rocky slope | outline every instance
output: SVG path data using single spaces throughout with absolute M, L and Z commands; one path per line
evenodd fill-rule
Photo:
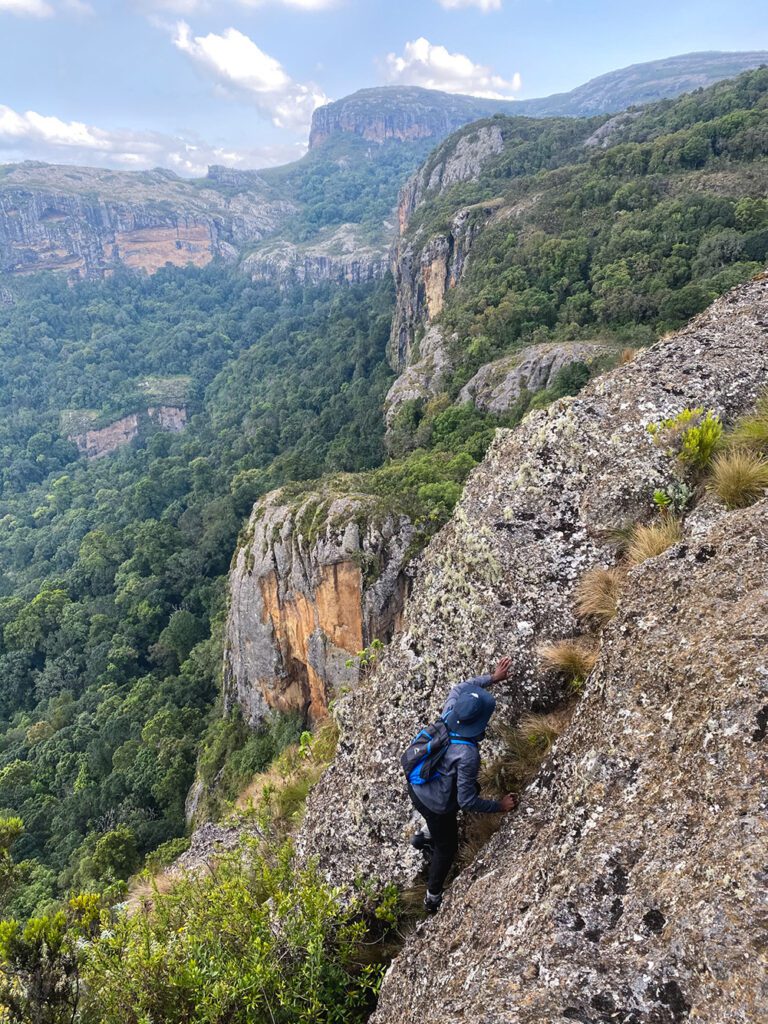
M 601 657 L 574 721 L 520 807 L 454 885 L 439 917 L 414 935 L 389 972 L 374 1024 L 416 1024 L 426 1004 L 436 1019 L 471 1020 L 487 1024 L 577 1021 L 587 1024 L 678 1024 L 690 1020 L 723 1024 L 752 1024 L 767 1019 L 760 906 L 764 906 L 768 841 L 768 793 L 765 770 L 768 663 L 764 632 L 768 607 L 768 500 L 750 509 L 725 515 L 713 526 L 633 571 L 622 594 L 619 613 L 604 634 Z
M 562 696 L 559 682 L 543 669 L 534 650 L 543 641 L 576 635 L 583 630 L 573 611 L 573 589 L 589 568 L 615 561 L 610 532 L 652 517 L 654 490 L 676 487 L 681 470 L 677 459 L 655 443 L 646 426 L 690 406 L 712 409 L 728 418 L 748 408 L 763 389 L 768 375 L 768 277 L 727 294 L 688 326 L 587 387 L 578 398 L 559 401 L 549 409 L 529 415 L 517 430 L 500 432 L 484 463 L 473 474 L 453 518 L 425 551 L 401 631 L 392 642 L 374 676 L 338 706 L 343 736 L 337 758 L 312 795 L 299 840 L 300 851 L 317 856 L 324 871 L 339 882 L 361 875 L 411 884 L 419 867 L 418 857 L 406 845 L 411 816 L 400 776 L 398 753 L 417 726 L 434 715 L 450 682 L 485 668 L 505 652 L 513 656 L 515 671 L 511 684 L 500 698 L 500 717 L 511 722 L 525 709 L 547 707 Z
M 307 494 L 291 505 L 279 491 L 257 503 L 231 573 L 224 675 L 226 707 L 239 705 L 250 724 L 257 725 L 272 707 L 284 711 L 298 710 L 316 720 L 326 713 L 329 700 L 342 686 L 356 683 L 360 670 L 357 662 L 350 668 L 346 663 L 375 639 L 389 640 L 399 624 L 410 581 L 406 554 L 414 534 L 409 520 L 381 513 L 370 496 L 337 498 L 330 494 Z
M 312 285 L 327 281 L 337 284 L 358 284 L 381 279 L 389 270 L 388 244 L 375 245 L 360 236 L 358 225 L 346 224 L 322 232 L 318 238 L 308 244 L 298 244 L 282 239 L 263 242 L 256 251 L 242 260 L 242 269 L 255 280 L 271 281 L 286 287 L 297 284 Z

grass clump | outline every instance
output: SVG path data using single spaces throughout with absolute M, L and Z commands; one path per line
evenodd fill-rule
M 520 792 L 535 778 L 543 761 L 547 757 L 556 741 L 567 729 L 575 709 L 575 703 L 545 714 L 527 713 L 516 726 L 501 725 L 495 728 L 495 737 L 500 750 L 497 756 L 484 763 L 480 779 L 482 788 L 499 797 L 511 792 Z
M 682 526 L 680 520 L 670 515 L 663 515 L 659 520 L 649 525 L 638 524 L 633 528 L 626 552 L 626 557 L 631 565 L 636 566 L 663 553 L 682 539 Z
M 736 449 L 744 449 L 759 452 L 764 454 L 768 453 L 768 393 L 757 401 L 754 411 L 750 415 L 739 418 L 728 435 L 727 440 L 729 447 Z
M 595 619 L 602 624 L 606 624 L 616 615 L 619 598 L 625 575 L 624 571 L 619 567 L 606 568 L 598 566 L 587 572 L 576 588 L 575 597 L 575 607 L 579 617 Z
M 764 456 L 748 449 L 735 449 L 720 454 L 714 459 L 707 487 L 731 509 L 748 507 L 764 496 L 768 486 L 768 459 Z
M 547 667 L 565 676 L 571 685 L 578 688 L 589 675 L 596 664 L 598 652 L 591 638 L 575 638 L 544 644 L 538 648 L 538 655 Z

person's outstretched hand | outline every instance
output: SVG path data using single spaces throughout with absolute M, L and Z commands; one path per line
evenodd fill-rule
M 491 682 L 496 683 L 501 682 L 507 679 L 512 665 L 512 659 L 509 657 L 505 657 L 500 660 L 492 674 Z
M 502 813 L 508 813 L 516 808 L 518 803 L 518 798 L 516 794 L 509 793 L 500 801 Z

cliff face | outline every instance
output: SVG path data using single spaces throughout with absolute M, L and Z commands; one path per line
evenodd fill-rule
M 374 1024 L 415 1024 L 425 1004 L 435 1018 L 528 1024 L 562 1020 L 598 1024 L 679 1024 L 691 1020 L 723 1024 L 752 1024 L 765 1019 L 765 981 L 759 908 L 765 897 L 765 854 L 768 849 L 768 793 L 765 770 L 768 661 L 764 633 L 768 604 L 768 501 L 723 517 L 714 525 L 633 571 L 622 595 L 619 614 L 604 633 L 601 657 L 575 718 L 520 807 L 452 887 L 438 918 L 416 933 L 394 963 L 383 989 Z
M 143 416 L 135 412 L 104 427 L 93 429 L 87 429 L 68 435 L 68 439 L 74 443 L 80 452 L 90 459 L 103 458 L 128 444 L 140 435 Z M 162 430 L 174 433 L 182 432 L 186 428 L 187 418 L 186 407 L 164 406 L 150 406 L 146 411 L 146 416 Z
M 242 546 L 238 549 L 230 580 L 231 598 L 225 657 L 225 703 L 229 709 L 238 703 L 250 724 L 258 724 L 272 707 L 284 711 L 298 710 L 316 720 L 326 713 L 329 700 L 340 686 L 356 683 L 360 666 L 349 667 L 345 664 L 374 639 L 388 640 L 399 626 L 410 577 L 406 570 L 406 553 L 414 533 L 408 519 L 377 514 L 372 498 L 336 498 L 320 494 L 310 495 L 291 508 L 277 491 L 256 505 Z
M 248 190 L 233 195 L 218 189 L 218 178 L 202 188 L 162 171 L 135 174 L 21 163 L 4 175 L 0 187 L 0 273 L 23 274 L 46 270 L 62 270 L 83 277 L 103 277 L 120 265 L 152 272 L 168 263 L 179 266 L 207 264 L 214 256 L 232 258 L 244 244 L 260 240 L 277 229 L 295 208 L 289 203 L 275 197 L 257 177 Z
M 285 287 L 297 284 L 312 285 L 327 282 L 338 284 L 354 284 L 365 283 L 383 278 L 389 269 L 388 245 L 371 245 L 360 236 L 358 225 L 348 224 L 327 231 L 312 243 L 299 245 L 282 239 L 267 241 L 242 261 L 243 270 L 255 280 L 263 280 L 275 282 Z
M 339 755 L 312 795 L 299 840 L 300 851 L 317 856 L 328 875 L 341 882 L 361 875 L 412 884 L 420 858 L 406 846 L 411 815 L 398 764 L 398 754 L 418 726 L 434 716 L 450 683 L 485 668 L 503 654 L 511 654 L 515 668 L 511 686 L 500 697 L 500 718 L 512 721 L 526 708 L 545 708 L 561 697 L 560 684 L 542 668 L 534 649 L 542 642 L 576 635 L 583 630 L 573 611 L 573 589 L 589 568 L 616 560 L 610 532 L 652 517 L 654 490 L 676 488 L 680 471 L 677 459 L 655 444 L 646 427 L 687 407 L 703 407 L 731 417 L 747 409 L 764 388 L 768 366 L 768 279 L 762 279 L 726 295 L 681 332 L 643 352 L 630 363 L 594 381 L 580 395 L 528 416 L 517 430 L 500 432 L 484 463 L 473 474 L 452 520 L 426 549 L 406 612 L 403 631 L 393 640 L 372 678 L 337 706 L 343 733 Z

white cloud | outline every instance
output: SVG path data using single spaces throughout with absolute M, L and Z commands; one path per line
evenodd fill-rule
M 450 92 L 497 99 L 507 99 L 522 87 L 520 75 L 516 73 L 508 80 L 496 74 L 489 67 L 473 63 L 468 56 L 458 53 L 451 53 L 443 46 L 431 44 L 425 37 L 405 43 L 403 55 L 389 54 L 386 59 L 387 76 L 392 83 L 403 85 L 413 85 Z
M 181 21 L 176 24 L 173 34 L 173 44 L 212 78 L 226 92 L 233 92 L 247 97 L 279 127 L 302 129 L 307 126 L 315 109 L 329 100 L 321 90 L 312 83 L 304 84 L 294 81 L 285 71 L 279 61 L 263 51 L 246 35 L 233 28 L 226 29 L 222 34 L 209 33 L 205 36 L 194 36 L 188 24 Z
M 471 7 L 475 7 L 485 12 L 502 9 L 502 0 L 438 0 L 438 2 L 444 9 L 455 9 Z
M 288 162 L 301 156 L 306 147 L 295 143 L 252 150 L 234 150 L 228 147 L 210 145 L 197 138 L 165 135 L 161 133 L 124 130 L 108 130 L 31 111 L 20 113 L 7 106 L 0 105 L 0 156 L 9 162 L 32 158 L 53 162 L 80 163 L 91 166 L 136 170 L 165 167 L 185 176 L 203 175 L 210 163 L 243 168 L 256 168 Z
M 0 12 L 6 11 L 19 16 L 26 16 L 40 18 L 50 17 L 55 13 L 53 7 L 45 0 L 0 0 Z

